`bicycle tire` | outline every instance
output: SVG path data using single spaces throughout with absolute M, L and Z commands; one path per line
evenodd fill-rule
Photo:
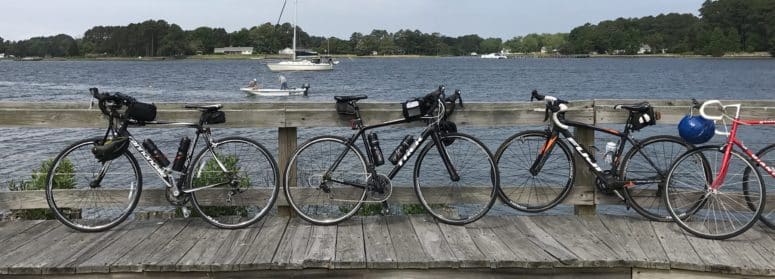
M 360 208 L 366 198 L 366 189 L 354 190 L 345 190 L 357 188 L 332 181 L 326 184 L 329 188 L 328 193 L 320 187 L 320 183 L 316 185 L 313 183 L 323 181 L 322 175 L 330 168 L 332 163 L 346 150 L 348 150 L 338 166 L 332 174 L 343 181 L 356 181 L 365 185 L 367 177 L 367 164 L 363 153 L 355 146 L 349 143 L 347 139 L 334 136 L 318 136 L 310 139 L 298 147 L 294 152 L 286 165 L 283 183 L 285 194 L 288 202 L 292 209 L 303 219 L 316 225 L 333 225 L 343 221 L 355 214 Z M 326 157 L 316 162 L 309 162 L 316 157 Z M 317 153 L 312 147 L 318 145 L 320 149 Z M 292 177 L 294 166 L 296 170 L 296 177 Z M 353 170 L 343 170 L 347 167 L 353 167 Z M 305 157 L 316 155 L 310 159 Z M 322 146 L 325 144 L 331 144 L 331 146 Z M 326 150 L 330 153 L 323 154 Z
M 667 188 L 664 194 L 665 203 L 673 219 L 680 227 L 694 235 L 702 238 L 720 240 L 734 237 L 751 228 L 760 217 L 766 198 L 766 193 L 760 173 L 755 170 L 751 161 L 738 151 L 733 150 L 728 165 L 728 171 L 724 181 L 726 184 L 716 191 L 709 188 L 722 164 L 723 151 L 720 146 L 703 146 L 689 151 L 678 158 L 669 171 L 666 183 Z M 746 168 L 754 169 L 755 173 L 754 179 L 758 182 L 758 187 L 752 184 L 746 189 L 742 186 L 737 190 L 732 185 L 743 184 L 734 179 L 738 174 L 741 178 Z M 688 201 L 689 208 L 684 210 L 680 206 L 681 196 L 689 196 Z M 702 206 L 698 208 L 691 204 L 701 202 Z M 752 204 L 757 207 L 752 209 L 745 204 Z
M 91 152 L 92 147 L 103 138 L 93 138 L 79 141 L 64 149 L 51 163 L 46 178 L 45 186 L 47 203 L 57 219 L 62 223 L 71 228 L 82 232 L 98 232 L 107 230 L 118 225 L 128 218 L 138 204 L 142 188 L 142 176 L 140 168 L 136 160 L 128 149 L 120 156 L 107 162 L 107 172 L 103 177 L 98 186 L 92 187 L 93 179 L 104 165 L 97 160 Z M 120 171 L 127 168 L 133 170 L 133 175 L 119 179 Z M 68 191 L 56 191 L 64 188 Z M 92 197 L 94 201 L 86 201 Z M 128 186 L 128 190 L 121 189 Z
M 621 191 L 625 199 L 636 212 L 650 220 L 666 222 L 673 220 L 664 204 L 664 200 L 661 195 L 665 188 L 665 179 L 673 161 L 687 151 L 694 147 L 676 136 L 659 135 L 646 138 L 630 149 L 622 159 L 619 172 L 620 179 L 624 181 L 633 180 L 643 180 L 656 181 L 656 183 L 650 183 L 638 184 L 632 187 L 626 187 Z M 647 154 L 651 150 L 657 151 L 656 154 Z
M 189 166 L 186 178 L 186 189 L 231 181 L 236 183 L 190 192 L 192 204 L 198 215 L 203 217 L 205 221 L 219 228 L 228 229 L 237 229 L 247 227 L 257 222 L 270 212 L 279 192 L 279 173 L 277 164 L 269 151 L 259 143 L 245 137 L 227 137 L 213 142 L 212 149 L 215 153 L 206 147 L 199 152 Z M 230 171 L 235 174 L 226 173 L 220 168 L 214 156 Z
M 545 211 L 555 207 L 565 199 L 573 186 L 575 175 L 575 157 L 565 142 L 557 140 L 551 154 L 556 155 L 548 158 L 541 172 L 536 175 L 531 175 L 529 169 L 537 157 L 540 150 L 547 140 L 547 131 L 531 130 L 517 133 L 506 140 L 497 150 L 495 159 L 502 177 L 499 187 L 499 196 L 504 203 L 513 208 L 525 212 L 536 213 Z M 567 173 L 567 178 L 557 178 L 564 173 Z M 536 196 L 536 202 L 531 202 L 532 196 Z M 524 158 L 514 158 L 522 155 Z M 528 201 L 524 201 L 526 195 Z M 544 185 L 548 183 L 553 185 Z
M 445 149 L 453 166 L 460 176 L 459 181 L 452 181 L 440 155 L 436 153 L 429 153 L 430 150 L 437 150 L 435 142 L 431 141 L 422 149 L 416 160 L 414 171 L 414 186 L 415 192 L 427 212 L 443 223 L 454 225 L 464 225 L 475 221 L 486 215 L 495 202 L 499 183 L 499 175 L 497 165 L 493 159 L 492 154 L 483 143 L 474 137 L 460 133 L 449 133 L 440 137 L 442 143 L 454 141 L 450 146 L 445 144 L 440 147 Z M 458 151 L 466 142 L 474 144 L 466 151 Z M 459 190 L 464 188 L 475 193 L 474 195 Z M 437 154 L 438 157 L 426 156 L 430 154 Z M 441 188 L 442 184 L 446 184 L 450 187 Z M 482 182 L 487 180 L 488 175 L 490 183 Z M 477 184 L 490 184 L 478 187 Z M 422 170 L 423 166 L 428 166 L 428 169 Z M 443 201 L 440 207 L 438 201 Z M 427 183 L 429 179 L 434 181 Z
M 770 202 L 766 202 L 760 218 L 761 221 L 771 228 L 775 230 L 775 203 Z M 767 166 L 771 168 L 775 168 L 775 147 L 775 143 L 762 149 L 756 154 L 759 159 L 766 163 Z M 767 197 L 771 200 L 775 195 L 775 178 L 769 175 L 762 175 L 765 182 L 764 183 L 767 187 Z M 750 174 L 752 170 L 746 170 L 744 177 L 744 187 L 748 188 L 747 182 L 747 178 Z

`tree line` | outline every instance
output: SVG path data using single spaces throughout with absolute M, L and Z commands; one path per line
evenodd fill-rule
M 566 54 L 592 53 L 609 54 L 634 54 L 642 51 L 647 44 L 646 52 L 658 53 L 698 54 L 720 56 L 727 52 L 744 52 L 768 51 L 775 56 L 775 0 L 707 0 L 700 8 L 700 16 L 674 13 L 638 18 L 620 18 L 576 27 L 568 33 L 546 34 L 529 34 L 504 41 L 500 38 L 483 38 L 475 34 L 453 37 L 435 33 L 425 33 L 418 30 L 403 29 L 393 33 L 377 29 L 368 34 L 356 32 L 346 39 L 310 35 L 299 26 L 297 45 L 326 54 L 346 54 L 369 55 L 374 53 L 390 55 L 467 55 L 473 53 L 490 53 L 505 50 L 516 53 L 555 52 Z M 86 31 L 82 38 L 76 39 L 64 34 L 48 37 L 39 37 L 18 41 L 5 41 L 0 37 L 0 52 L 20 56 L 83 56 L 94 55 L 117 56 L 174 56 L 213 53 L 214 48 L 230 46 L 247 46 L 259 53 L 274 53 L 291 45 L 293 27 L 290 23 L 277 24 L 268 23 L 231 32 L 221 28 L 200 27 L 193 30 L 183 30 L 180 26 L 161 20 L 149 20 L 124 26 L 96 26 Z

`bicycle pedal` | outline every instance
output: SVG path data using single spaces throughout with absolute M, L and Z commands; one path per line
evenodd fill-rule
M 181 210 L 184 218 L 189 218 L 191 214 L 190 208 L 189 210 L 188 207 L 181 207 Z

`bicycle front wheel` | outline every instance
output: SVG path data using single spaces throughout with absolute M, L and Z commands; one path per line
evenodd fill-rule
M 665 187 L 665 179 L 673 161 L 693 147 L 680 138 L 672 136 L 653 136 L 645 139 L 628 151 L 621 162 L 620 174 L 621 180 L 632 182 L 633 186 L 624 187 L 623 194 L 633 209 L 646 218 L 656 221 L 670 221 L 671 217 L 667 210 L 662 197 Z
M 521 132 L 512 136 L 501 145 L 496 153 L 495 158 L 502 176 L 500 188 L 500 196 L 504 203 L 517 210 L 535 213 L 549 210 L 562 202 L 569 193 L 574 182 L 575 161 L 568 146 L 563 142 L 556 139 L 552 149 L 544 153 L 545 161 L 537 174 L 532 174 L 530 170 L 540 153 L 544 152 L 545 146 L 549 139 L 546 132 L 535 130 Z
M 286 197 L 290 205 L 301 218 L 316 225 L 330 225 L 338 223 L 350 217 L 359 210 L 366 196 L 366 184 L 368 176 L 364 155 L 353 145 L 348 143 L 347 139 L 331 136 L 320 136 L 309 140 L 297 148 L 285 168 L 284 183 Z
M 772 201 L 775 197 L 775 177 L 768 175 L 764 175 L 764 181 L 767 191 L 766 195 L 769 200 L 765 205 L 760 218 L 761 221 L 771 228 L 775 229 L 775 202 Z M 757 155 L 768 167 L 775 168 L 775 144 L 766 147 L 758 152 Z M 753 170 L 747 170 L 743 181 L 747 181 Z M 745 187 L 751 188 L 751 185 L 744 184 Z
M 58 220 L 69 227 L 82 232 L 97 232 L 109 229 L 123 222 L 131 213 L 138 203 L 141 192 L 142 181 L 140 169 L 136 160 L 128 150 L 118 157 L 105 163 L 100 163 L 90 151 L 100 139 L 96 138 L 79 141 L 64 150 L 52 161 L 44 163 L 48 165 L 49 169 L 45 182 L 46 197 L 49 206 Z
M 766 195 L 761 176 L 754 168 L 753 164 L 739 152 L 733 150 L 727 165 L 727 173 L 718 189 L 711 187 L 724 164 L 723 159 L 724 153 L 720 146 L 704 146 L 690 151 L 679 157 L 669 171 L 666 183 L 667 187 L 664 196 L 666 206 L 674 221 L 687 231 L 699 237 L 710 239 L 727 239 L 738 235 L 749 229 L 758 219 L 764 206 Z M 745 173 L 749 169 L 753 169 L 753 173 L 746 178 Z
M 479 219 L 487 213 L 495 201 L 499 182 L 499 173 L 491 153 L 478 139 L 464 134 L 456 133 L 451 133 L 441 137 L 442 146 L 438 146 L 432 141 L 422 150 L 417 159 L 414 170 L 414 184 L 416 193 L 425 209 L 433 216 L 444 223 L 456 225 L 468 224 Z M 450 165 L 457 173 L 459 179 L 453 181 L 442 156 L 443 151 L 448 155 Z
M 244 228 L 258 221 L 270 211 L 278 194 L 279 184 L 279 173 L 276 162 L 268 150 L 255 141 L 246 138 L 236 137 L 229 137 L 213 142 L 212 149 L 206 148 L 202 149 L 192 162 L 188 169 L 186 190 L 190 191 L 192 204 L 197 213 L 209 223 L 220 228 L 231 229 Z

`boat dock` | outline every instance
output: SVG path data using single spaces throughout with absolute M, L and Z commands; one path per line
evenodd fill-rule
M 563 204 L 573 208 L 574 214 L 558 215 L 502 216 L 493 213 L 467 226 L 452 226 L 440 223 L 425 215 L 375 216 L 357 216 L 336 226 L 314 226 L 290 215 L 287 204 L 282 196 L 277 199 L 277 213 L 246 229 L 221 231 L 198 218 L 136 218 L 108 231 L 100 233 L 78 233 L 53 220 L 16 220 L 0 222 L 0 277 L 12 275 L 53 276 L 78 278 L 135 277 L 191 278 L 262 277 L 340 277 L 485 278 L 518 276 L 553 278 L 664 278 L 706 276 L 750 278 L 756 276 L 775 276 L 775 232 L 760 225 L 733 239 L 722 241 L 705 240 L 688 235 L 675 224 L 651 222 L 637 216 L 604 215 L 597 206 L 624 208 L 621 201 L 597 192 L 592 175 L 579 165 L 574 188 Z M 278 161 L 282 167 L 297 144 L 297 131 L 306 127 L 348 127 L 350 122 L 337 116 L 332 99 L 330 105 L 315 103 L 225 103 L 224 108 L 228 121 L 217 128 L 277 128 Z M 0 102 L 0 127 L 41 128 L 102 128 L 106 123 L 97 108 L 90 108 L 88 103 L 34 103 Z M 452 117 L 462 132 L 468 127 L 512 127 L 543 124 L 543 103 L 505 102 L 501 103 L 466 103 L 465 109 L 457 109 Z M 567 118 L 588 123 L 621 125 L 626 119 L 627 113 L 612 109 L 615 104 L 636 102 L 632 100 L 584 100 L 571 102 Z M 0 210 L 47 208 L 44 192 L 37 191 L 0 191 Z M 657 124 L 675 125 L 688 110 L 690 100 L 649 100 L 663 118 Z M 400 103 L 359 103 L 363 117 L 371 123 L 400 118 Z M 742 100 L 744 117 L 775 119 L 775 101 L 769 100 Z M 197 111 L 182 110 L 183 104 L 160 103 L 159 118 L 170 121 L 189 121 L 198 117 Z M 148 183 L 141 196 L 140 206 L 167 206 L 163 191 L 153 177 L 146 175 Z M 417 199 L 407 187 L 390 198 L 391 204 L 418 204 Z M 595 143 L 594 132 L 584 128 L 576 130 L 578 142 L 587 146 Z

